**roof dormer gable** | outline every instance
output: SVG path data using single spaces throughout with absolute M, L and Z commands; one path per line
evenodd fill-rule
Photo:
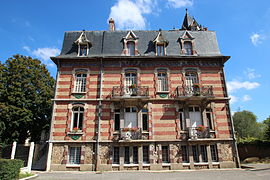
M 191 34 L 190 32 L 186 31 L 185 31 L 180 38 L 180 39 L 187 40 L 191 40 L 195 39 Z
M 78 45 L 80 44 L 83 45 L 87 45 L 87 44 L 91 46 L 91 43 L 89 39 L 88 41 L 87 34 L 86 36 L 85 31 L 83 31 L 80 35 L 79 37 L 74 43 Z
M 130 31 L 129 31 L 125 37 L 122 39 L 129 40 L 135 40 L 139 39 L 132 30 Z

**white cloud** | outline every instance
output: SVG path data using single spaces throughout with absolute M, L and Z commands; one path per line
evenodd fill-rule
M 231 93 L 243 88 L 243 89 L 250 90 L 258 87 L 261 85 L 257 82 L 253 82 L 247 81 L 242 82 L 235 80 L 227 82 L 227 84 L 228 92 Z
M 40 48 L 33 50 L 32 50 L 27 46 L 25 46 L 21 47 L 32 55 L 36 57 L 42 61 L 42 62 L 48 66 L 52 67 L 53 66 L 55 65 L 51 62 L 50 57 L 56 56 L 60 54 L 60 50 L 56 48 L 50 48 L 48 47 L 44 48 Z
M 248 78 L 249 79 L 251 79 L 249 80 L 257 78 L 261 77 L 261 75 L 257 73 L 255 73 L 255 69 L 247 68 L 244 72 Z
M 243 102 L 250 101 L 252 98 L 248 95 L 244 95 L 242 98 L 242 100 Z
M 146 26 L 146 20 L 143 16 L 143 14 L 150 14 L 157 3 L 156 4 L 156 0 L 153 1 L 149 0 L 138 0 L 134 1 L 130 0 L 118 0 L 116 4 L 115 5 L 111 7 L 111 11 L 109 17 L 114 19 L 116 24 L 116 28 L 123 29 L 144 29 Z
M 193 1 L 191 0 L 166 0 L 168 1 L 168 5 L 169 7 L 178 8 L 184 7 L 191 6 L 193 5 Z
M 251 41 L 254 46 L 256 46 L 261 43 L 264 38 L 261 34 L 255 33 L 253 33 L 250 37 Z
M 233 104 L 237 102 L 238 102 L 238 97 L 231 95 L 228 97 L 231 98 L 230 101 L 231 104 Z

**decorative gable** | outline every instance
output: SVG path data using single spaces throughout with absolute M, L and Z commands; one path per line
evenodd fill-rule
M 181 50 L 181 54 L 186 55 L 197 55 L 197 53 L 195 49 L 194 48 L 194 39 L 195 39 L 189 31 L 184 31 L 184 32 L 180 38 L 179 39 Z
M 133 31 L 129 31 L 125 37 L 123 37 L 123 48 L 122 55 L 133 56 L 139 55 L 138 48 L 138 39 L 139 39 L 135 34 Z
M 83 31 L 79 37 L 74 43 L 78 45 L 81 44 L 86 44 L 91 45 L 91 43 L 88 39 L 85 33 L 85 31 Z
M 87 56 L 89 54 L 89 50 L 92 45 L 90 41 L 88 39 L 85 33 L 85 31 L 83 31 L 79 37 L 74 43 L 78 45 L 78 56 Z

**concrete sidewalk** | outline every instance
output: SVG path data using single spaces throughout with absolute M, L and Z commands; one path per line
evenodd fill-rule
M 157 171 L 153 172 L 149 171 L 117 172 L 103 172 L 99 173 L 93 172 L 49 172 L 39 173 L 39 176 L 34 179 L 41 180 L 87 180 L 91 179 L 112 180 L 141 180 L 139 179 L 148 180 L 177 180 L 181 179 L 190 180 L 241 180 L 253 179 L 260 180 L 270 180 L 270 164 L 245 164 L 246 168 L 244 169 L 229 169 L 207 170 L 191 170 L 169 171 Z

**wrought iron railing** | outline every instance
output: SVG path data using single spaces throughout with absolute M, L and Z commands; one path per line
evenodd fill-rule
M 210 131 L 209 127 L 189 127 L 188 129 L 189 135 L 189 139 L 191 139 L 210 138 Z
M 126 87 L 117 86 L 113 87 L 112 93 L 112 97 L 128 97 L 133 96 L 148 97 L 149 93 L 149 88 L 146 86 L 129 87 Z
M 213 87 L 211 86 L 178 86 L 176 90 L 176 96 L 179 97 L 188 97 L 192 96 L 209 97 L 213 97 Z
M 142 139 L 142 133 L 140 128 L 121 128 L 120 131 L 120 139 L 123 140 L 135 140 Z

